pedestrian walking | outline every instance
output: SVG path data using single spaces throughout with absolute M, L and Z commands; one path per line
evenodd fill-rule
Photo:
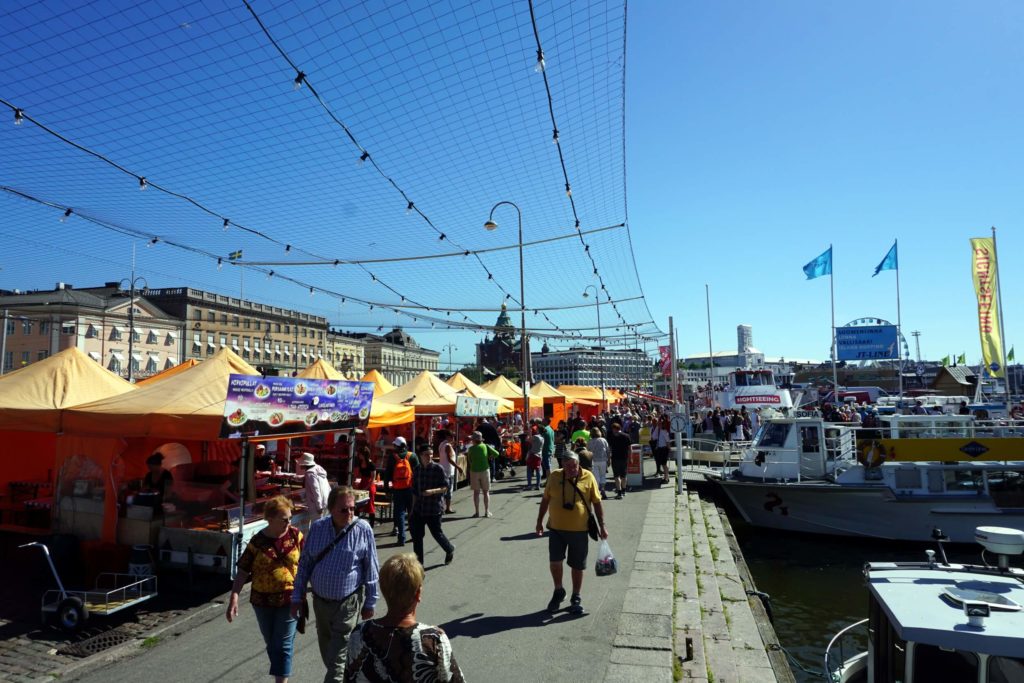
M 587 447 L 588 443 L 581 438 L 575 442 L 573 449 L 579 460 L 581 468 L 588 471 L 592 471 L 592 453 Z M 590 430 L 592 431 L 599 428 L 595 427 Z
M 532 433 L 529 451 L 525 459 L 527 475 L 525 490 L 539 490 L 541 481 L 542 464 L 545 442 L 543 434 L 543 429 L 538 420 L 533 423 L 531 427 Z
M 452 496 L 456 487 L 456 482 L 463 476 L 463 469 L 457 464 L 457 454 L 452 442 L 451 434 L 446 428 L 437 432 L 438 445 L 437 452 L 440 465 L 448 479 L 448 489 L 444 496 L 445 507 L 444 514 L 452 514 L 456 511 L 451 507 Z
M 497 458 L 498 452 L 494 447 L 483 442 L 483 435 L 478 431 L 474 431 L 471 436 L 472 444 L 467 452 L 467 456 L 470 473 L 470 482 L 473 492 L 473 499 L 475 511 L 472 517 L 480 517 L 479 501 L 482 493 L 484 504 L 484 517 L 493 517 L 489 509 L 490 463 Z
M 454 657 L 449 639 L 440 627 L 419 623 L 416 616 L 417 607 L 422 600 L 424 577 L 423 567 L 411 553 L 391 556 L 380 569 L 380 588 L 388 607 L 387 614 L 381 618 L 363 622 L 353 631 L 348 647 L 348 663 L 345 680 L 349 683 L 375 683 L 379 681 L 392 681 L 396 683 L 442 682 L 463 683 L 463 675 Z
M 456 548 L 447 538 L 442 529 L 442 519 L 444 511 L 444 496 L 448 489 L 449 479 L 435 457 L 435 453 L 431 445 L 427 444 L 421 449 L 420 456 L 421 466 L 414 472 L 412 487 L 414 499 L 410 521 L 410 529 L 415 555 L 422 565 L 424 557 L 423 541 L 425 534 L 425 529 L 429 528 L 432 537 L 445 552 L 445 564 L 451 564 Z
M 275 683 L 286 683 L 291 675 L 294 642 L 297 620 L 291 612 L 290 604 L 304 538 L 300 530 L 291 525 L 293 506 L 290 500 L 283 496 L 278 496 L 264 503 L 263 515 L 268 525 L 252 537 L 236 565 L 236 572 L 227 607 L 226 618 L 230 624 L 238 615 L 239 594 L 246 582 L 252 579 L 250 599 L 265 645 L 270 662 L 270 675 L 275 677 Z
M 376 494 L 377 490 L 376 475 L 376 467 L 374 463 L 368 446 L 361 446 L 357 452 L 356 462 L 353 472 L 353 487 L 358 490 L 364 490 L 368 492 L 368 498 L 366 511 L 371 528 L 375 526 L 376 520 Z
M 663 482 L 667 483 L 669 480 L 668 465 L 670 428 L 669 416 L 665 413 L 652 431 L 652 435 L 653 453 L 656 465 L 656 473 L 661 475 Z
M 591 506 L 597 519 L 600 537 L 606 540 L 608 536 L 604 521 L 604 512 L 596 481 L 592 473 L 580 468 L 577 455 L 570 451 L 563 457 L 563 468 L 552 472 L 547 481 L 541 503 L 536 526 L 537 536 L 544 534 L 544 516 L 548 515 L 549 568 L 555 589 L 547 607 L 549 612 L 556 612 L 566 595 L 563 583 L 563 561 L 570 566 L 572 594 L 568 613 L 579 616 L 586 614 L 582 604 L 581 592 L 589 545 L 588 524 Z
M 616 499 L 622 499 L 627 492 L 626 475 L 627 464 L 631 446 L 631 438 L 622 432 L 620 426 L 614 422 L 611 427 L 611 436 L 609 440 L 612 468 L 616 483 Z
M 367 522 L 355 516 L 355 500 L 353 490 L 345 485 L 331 490 L 328 502 L 330 516 L 312 523 L 300 558 L 291 600 L 291 617 L 296 617 L 306 597 L 307 583 L 311 588 L 320 655 L 326 668 L 325 683 L 339 683 L 344 680 L 348 639 L 359 618 L 372 619 L 378 596 L 378 562 L 373 531 Z
M 389 465 L 389 478 L 392 489 L 392 506 L 394 522 L 393 535 L 397 535 L 397 545 L 401 546 L 405 545 L 407 517 L 412 504 L 412 485 L 413 473 L 419 464 L 418 458 L 409 452 L 406 440 L 400 436 L 393 441 L 394 450 Z
M 551 470 L 552 459 L 555 454 L 555 432 L 551 426 L 551 417 L 545 417 L 541 431 L 544 441 L 541 466 L 544 480 L 546 480 Z
M 303 452 L 296 464 L 301 468 L 304 488 L 303 497 L 307 510 L 307 516 L 306 529 L 310 523 L 323 517 L 327 512 L 327 500 L 331 489 L 326 470 L 315 462 L 315 456 L 309 452 Z
M 591 439 L 589 443 L 589 447 L 592 455 L 592 470 L 595 476 L 603 500 L 607 497 L 605 491 L 610 452 L 608 441 L 602 435 L 602 431 L 598 428 L 591 429 Z

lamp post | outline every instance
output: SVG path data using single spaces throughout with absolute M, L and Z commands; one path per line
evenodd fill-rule
M 127 380 L 133 382 L 133 365 L 134 359 L 133 355 L 135 327 L 134 326 L 134 303 L 135 293 L 139 282 L 144 290 L 148 288 L 148 283 L 142 276 L 134 277 L 134 267 L 131 279 L 122 279 L 118 285 L 123 286 L 126 282 L 129 287 L 130 300 L 128 320 L 129 320 L 129 346 L 128 371 Z
M 595 285 L 587 285 L 583 293 L 584 298 L 589 297 L 588 290 L 594 289 L 595 309 L 597 314 L 598 336 L 598 343 L 600 383 L 602 400 L 602 410 L 606 410 L 605 383 L 603 355 L 602 336 L 599 301 L 599 293 Z
M 524 435 L 526 431 L 526 427 L 529 411 L 528 380 L 529 354 L 525 320 L 524 269 L 522 219 L 521 211 L 515 203 L 508 201 L 500 201 L 491 208 L 489 218 L 483 226 L 488 230 L 494 230 L 498 228 L 498 224 L 493 221 L 493 213 L 499 206 L 508 205 L 516 209 L 518 218 L 518 241 L 520 288 L 521 324 L 521 364 L 522 372 L 521 381 L 523 396 L 523 415 Z
M 448 350 L 448 371 L 449 375 L 453 375 L 452 368 L 452 350 L 458 350 L 458 347 L 451 343 L 449 343 L 442 347 L 442 350 Z

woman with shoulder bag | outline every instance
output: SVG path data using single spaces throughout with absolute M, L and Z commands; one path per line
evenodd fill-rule
M 282 495 L 265 502 L 263 513 L 268 526 L 253 536 L 237 564 L 237 571 L 227 607 L 226 616 L 229 623 L 237 617 L 239 593 L 246 582 L 252 578 L 250 599 L 265 643 L 270 662 L 270 675 L 274 676 L 276 683 L 286 683 L 291 673 L 294 642 L 297 620 L 290 615 L 292 590 L 304 539 L 300 530 L 290 524 L 294 505 Z

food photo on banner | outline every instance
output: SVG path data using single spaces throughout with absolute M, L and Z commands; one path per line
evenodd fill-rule
M 220 438 L 238 438 L 339 430 L 355 427 L 369 419 L 374 387 L 373 382 L 277 377 L 265 377 L 232 374 L 229 379 L 228 392 L 220 434 Z

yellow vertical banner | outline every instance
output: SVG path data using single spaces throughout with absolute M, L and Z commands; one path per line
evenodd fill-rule
M 997 263 L 995 257 L 994 242 L 992 238 L 971 238 L 972 252 L 972 274 L 978 306 L 978 323 L 984 363 L 991 377 L 1000 378 L 1004 376 L 1002 348 L 997 293 Z

